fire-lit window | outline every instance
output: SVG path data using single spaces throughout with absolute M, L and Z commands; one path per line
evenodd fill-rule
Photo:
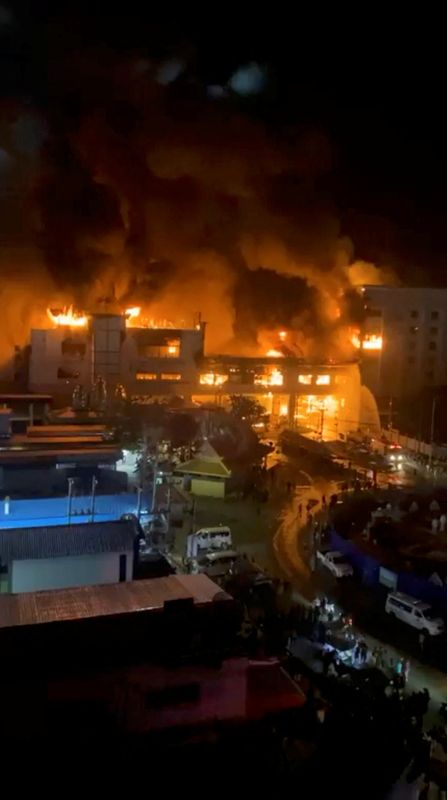
M 343 398 L 340 398 L 340 406 L 343 410 L 345 408 L 346 402 L 345 398 L 341 397 Z
M 228 375 L 222 374 L 217 374 L 212 372 L 210 373 L 202 373 L 199 378 L 200 385 L 205 385 L 218 386 L 223 385 L 228 379 Z
M 161 375 L 161 379 L 167 381 L 180 381 L 181 379 L 181 374 L 179 373 L 162 373 Z
M 157 378 L 157 374 L 155 373 L 141 372 L 137 372 L 136 375 L 136 380 L 139 381 L 147 381 L 156 380 Z
M 302 384 L 309 385 L 312 383 L 312 377 L 314 377 L 310 374 L 300 374 L 298 377 L 298 382 Z
M 143 343 L 138 345 L 138 352 L 141 357 L 150 358 L 178 358 L 180 353 L 180 339 L 171 338 L 169 339 L 165 339 L 158 343 Z
M 330 383 L 330 375 L 326 374 L 322 374 L 317 376 L 316 381 L 316 385 L 329 385 Z
M 263 387 L 272 386 L 283 386 L 283 373 L 275 367 L 267 368 L 263 373 L 254 375 L 253 381 L 254 385 L 265 386 Z

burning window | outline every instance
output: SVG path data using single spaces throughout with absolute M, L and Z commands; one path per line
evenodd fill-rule
M 381 350 L 383 345 L 383 339 L 381 335 L 373 334 L 368 334 L 364 336 L 361 346 L 363 350 Z
M 138 352 L 141 357 L 148 358 L 178 358 L 180 354 L 180 338 L 167 337 L 155 330 L 150 341 L 144 340 L 138 342 Z
M 199 381 L 201 385 L 219 386 L 223 384 L 228 381 L 228 375 L 224 374 L 219 374 L 211 372 L 209 373 L 202 373 L 199 377 Z
M 312 383 L 312 377 L 314 377 L 310 374 L 300 374 L 298 377 L 298 382 L 302 384 L 309 385 L 313 384 Z
M 181 379 L 181 374 L 179 373 L 162 373 L 161 375 L 161 379 L 167 381 L 180 381 Z
M 317 376 L 316 381 L 316 385 L 329 385 L 330 383 L 330 375 L 328 374 L 322 374 Z
M 255 374 L 253 381 L 254 385 L 267 386 L 283 386 L 283 373 L 275 367 L 271 367 L 265 369 L 262 374 Z
M 136 375 L 136 380 L 139 381 L 144 381 L 157 380 L 157 374 L 155 373 L 141 372 L 137 372 Z

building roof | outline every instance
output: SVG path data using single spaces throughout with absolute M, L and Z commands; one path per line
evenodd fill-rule
M 231 476 L 231 472 L 225 464 L 223 460 L 209 442 L 206 439 L 194 458 L 177 466 L 174 471 L 194 475 L 199 475 L 213 477 L 227 478 Z
M 0 562 L 7 563 L 17 560 L 52 558 L 128 551 L 133 549 L 134 542 L 139 530 L 135 520 L 120 520 L 109 522 L 98 522 L 44 527 L 24 528 L 12 528 L 0 530 Z
M 226 594 L 204 574 L 197 575 L 172 575 L 167 577 L 112 584 L 87 586 L 65 589 L 18 594 L 0 595 L 0 628 L 35 625 L 46 623 L 130 614 L 137 612 L 163 609 L 165 602 L 192 598 L 196 605 L 208 604 L 218 600 L 231 600 L 230 596 Z

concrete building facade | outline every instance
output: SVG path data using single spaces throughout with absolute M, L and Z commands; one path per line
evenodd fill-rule
M 362 289 L 364 304 L 364 320 L 359 339 L 361 354 L 361 369 L 363 381 L 378 398 L 401 397 L 414 394 L 426 386 L 445 384 L 447 380 L 447 288 L 415 288 L 366 285 Z

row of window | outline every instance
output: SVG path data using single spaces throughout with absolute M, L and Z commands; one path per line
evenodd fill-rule
M 428 342 L 428 350 L 432 351 L 436 351 L 437 349 L 437 345 L 436 341 L 431 340 L 433 341 Z M 408 344 L 408 348 L 411 352 L 412 351 L 417 349 L 417 342 L 415 341 L 409 341 Z
M 430 312 L 430 319 L 433 320 L 438 320 L 439 318 L 439 312 L 435 310 L 434 310 Z M 419 318 L 419 311 L 417 310 L 411 310 L 410 315 L 411 319 L 415 319 Z
M 143 372 L 137 372 L 135 377 L 137 381 L 154 381 L 158 380 L 169 381 L 180 381 L 182 377 L 180 373 L 160 373 L 162 374 Z
M 417 333 L 419 331 L 419 327 L 415 326 L 411 326 L 409 329 L 409 333 L 413 335 Z M 429 331 L 430 335 L 434 336 L 438 334 L 438 330 L 440 330 L 436 327 L 430 327 Z

